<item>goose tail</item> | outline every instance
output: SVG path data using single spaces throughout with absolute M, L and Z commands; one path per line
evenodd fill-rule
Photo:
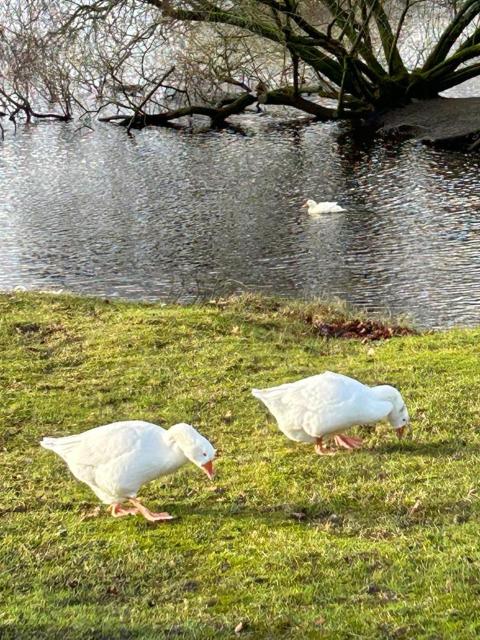
M 41 446 L 46 449 L 55 451 L 56 449 L 56 444 L 58 439 L 50 437 L 44 437 L 40 442 Z
M 269 402 L 268 391 L 269 390 L 265 390 L 253 388 L 251 392 L 253 396 L 259 400 L 269 409 L 271 408 L 271 403 Z
M 272 414 L 276 415 L 276 413 L 282 409 L 283 405 L 283 398 L 285 391 L 285 387 L 283 386 L 281 387 L 276 387 L 265 389 L 252 389 L 252 395 L 261 401 L 268 409 Z
M 260 400 L 265 403 L 269 400 L 279 397 L 281 394 L 277 388 L 273 388 L 269 389 L 252 389 L 252 395 L 256 398 Z
M 77 435 L 56 438 L 52 437 L 45 437 L 40 441 L 40 445 L 44 448 L 52 451 L 66 461 L 70 456 L 75 455 L 75 451 L 81 443 L 81 434 Z
M 288 383 L 277 386 L 263 389 L 252 389 L 252 395 L 257 398 L 263 400 L 270 398 L 276 398 L 280 397 L 286 393 L 291 386 L 291 384 Z

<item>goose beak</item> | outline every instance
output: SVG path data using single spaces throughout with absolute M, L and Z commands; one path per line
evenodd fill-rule
M 210 480 L 214 478 L 215 473 L 213 467 L 213 463 L 214 462 L 210 461 L 200 466 L 202 469 L 206 474 Z
M 397 436 L 399 440 L 403 438 L 405 433 L 406 427 L 401 427 L 397 429 L 396 430 Z
M 308 207 L 307 203 L 304 203 L 301 208 L 307 208 Z

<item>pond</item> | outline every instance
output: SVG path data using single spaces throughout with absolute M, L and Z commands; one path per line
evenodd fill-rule
M 241 119 L 245 135 L 229 131 L 196 133 L 149 129 L 128 137 L 124 130 L 111 125 L 98 126 L 94 132 L 78 129 L 78 124 L 40 124 L 19 129 L 16 135 L 8 134 L 0 147 L 0 289 L 55 289 L 111 297 L 186 302 L 241 291 L 256 291 L 304 298 L 336 296 L 369 311 L 409 316 L 417 325 L 431 328 L 480 323 L 480 157 L 440 151 L 416 143 L 354 142 L 345 138 L 336 124 L 285 125 L 272 116 L 251 114 Z M 301 206 L 307 198 L 339 201 L 347 211 L 312 220 Z

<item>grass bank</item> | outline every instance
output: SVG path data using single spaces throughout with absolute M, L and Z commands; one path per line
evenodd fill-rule
M 72 639 L 345 638 L 419 639 L 476 638 L 480 635 L 479 462 L 480 330 L 455 330 L 444 333 L 399 337 L 375 343 L 322 337 L 309 318 L 327 322 L 337 311 L 251 299 L 230 304 L 185 307 L 144 305 L 49 295 L 0 295 L 0 455 L 1 459 L 0 638 Z M 37 445 L 42 435 L 67 435 L 107 422 L 137 417 L 168 426 L 179 421 L 193 422 L 221 451 L 215 485 L 211 486 L 199 470 L 189 465 L 172 477 L 149 484 L 141 494 L 149 507 L 169 510 L 179 519 L 156 527 L 139 518 L 91 517 L 97 500 L 87 487 L 75 482 L 60 459 Z M 367 446 L 358 453 L 319 458 L 310 447 L 288 442 L 249 390 L 328 370 L 340 371 L 370 383 L 387 382 L 400 387 L 412 416 L 413 436 L 399 443 L 387 426 L 361 430 Z

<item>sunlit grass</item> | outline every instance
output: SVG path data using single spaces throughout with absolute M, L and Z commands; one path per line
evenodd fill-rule
M 0 295 L 0 453 L 1 459 L 0 638 L 59 638 L 232 638 L 240 621 L 239 638 L 475 638 L 479 637 L 480 555 L 478 518 L 479 450 L 480 330 L 458 330 L 373 343 L 319 338 L 306 319 L 305 306 L 252 298 L 223 305 L 182 307 L 133 304 L 50 295 Z M 149 507 L 168 510 L 179 518 L 156 527 L 139 518 L 91 517 L 97 501 L 88 488 L 75 481 L 59 458 L 37 446 L 40 437 L 75 433 L 109 421 L 138 418 L 168 426 L 181 420 L 193 423 L 221 452 L 214 486 L 193 465 L 145 487 L 141 495 Z M 387 382 L 400 388 L 410 410 L 413 429 L 411 438 L 399 444 L 387 425 L 361 430 L 366 448 L 358 453 L 319 458 L 311 447 L 291 443 L 279 432 L 261 404 L 250 395 L 250 389 L 296 379 L 329 369 L 372 383 Z M 315 307 L 327 319 L 343 310 Z

